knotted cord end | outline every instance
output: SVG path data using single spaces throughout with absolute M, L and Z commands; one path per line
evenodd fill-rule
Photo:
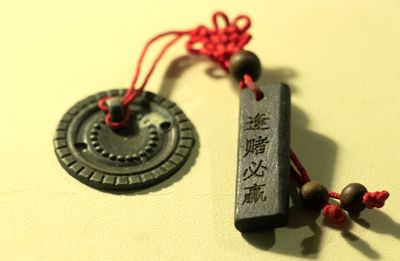
M 323 214 L 328 221 L 337 224 L 341 224 L 345 222 L 345 215 L 343 210 L 340 206 L 331 204 L 327 204 L 323 206 L 322 210 Z
M 385 191 L 379 191 L 375 192 L 368 192 L 364 194 L 362 201 L 365 206 L 370 209 L 375 208 L 380 208 L 384 206 L 385 202 L 388 198 L 390 196 L 389 192 Z
M 118 129 L 124 127 L 129 121 L 130 115 L 130 111 L 128 105 L 124 106 L 123 105 L 121 99 L 118 97 L 105 97 L 100 100 L 99 99 L 98 106 L 99 108 L 106 113 L 105 120 L 106 124 L 111 128 L 114 129 Z

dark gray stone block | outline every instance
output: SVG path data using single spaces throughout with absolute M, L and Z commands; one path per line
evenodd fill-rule
M 247 89 L 242 90 L 240 94 L 240 116 L 238 162 L 236 189 L 235 216 L 235 227 L 242 232 L 253 232 L 287 225 L 288 217 L 288 186 L 290 169 L 290 89 L 286 84 L 277 83 L 265 85 L 260 87 L 264 94 L 264 98 L 256 101 L 253 93 Z

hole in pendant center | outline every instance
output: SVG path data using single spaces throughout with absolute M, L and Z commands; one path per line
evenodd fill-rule
M 169 130 L 171 126 L 171 122 L 167 121 L 165 121 L 160 124 L 160 128 L 164 131 L 165 131 Z

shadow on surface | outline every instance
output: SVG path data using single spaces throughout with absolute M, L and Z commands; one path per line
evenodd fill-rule
M 343 231 L 341 234 L 344 239 L 346 239 L 349 244 L 367 257 L 373 259 L 378 259 L 380 256 L 368 243 L 349 231 Z
M 323 230 L 316 221 L 322 212 L 309 209 L 304 206 L 299 197 L 296 185 L 293 180 L 290 185 L 290 197 L 289 222 L 287 227 L 256 233 L 241 234 L 243 238 L 250 244 L 259 249 L 288 255 L 299 256 L 306 258 L 317 258 L 321 247 L 321 241 Z M 310 174 L 312 179 L 320 182 L 330 189 L 335 168 L 338 146 L 333 140 L 309 129 L 310 121 L 304 112 L 292 103 L 291 116 L 291 145 Z M 168 98 L 172 92 L 176 79 L 181 76 L 183 72 L 198 63 L 207 63 L 211 65 L 204 72 L 214 79 L 230 78 L 233 87 L 239 96 L 239 85 L 233 79 L 217 66 L 209 61 L 209 59 L 201 56 L 192 56 L 184 55 L 174 60 L 167 69 L 159 94 Z M 363 218 L 353 218 L 353 221 L 366 228 L 379 233 L 391 235 L 400 240 L 400 225 L 384 213 L 378 210 L 369 210 L 363 213 Z M 352 246 L 368 258 L 375 259 L 380 257 L 379 253 L 372 248 L 368 243 L 350 231 L 353 225 L 351 219 L 347 218 L 346 223 L 340 227 L 323 222 L 324 226 L 341 231 L 342 237 Z M 298 76 L 294 70 L 286 67 L 263 69 L 262 76 L 256 83 L 261 84 L 281 82 L 287 83 L 291 87 L 292 95 L 298 94 L 298 89 L 290 81 Z M 199 138 L 196 132 L 196 145 L 188 161 L 180 171 L 168 180 L 154 187 L 139 193 L 145 193 L 158 190 L 169 185 L 182 178 L 185 173 L 189 172 L 190 168 L 194 163 L 199 151 Z M 216 230 L 224 229 L 223 219 L 216 219 Z M 218 213 L 222 208 L 214 207 L 218 217 L 225 217 L 227 213 Z M 230 248 L 235 247 L 219 242 L 225 247 Z M 223 233 L 226 231 L 218 231 Z
M 287 227 L 264 232 L 246 234 L 242 234 L 243 238 L 252 245 L 260 249 L 284 254 L 309 258 L 317 258 L 320 250 L 322 231 L 321 227 L 317 224 L 316 219 L 321 215 L 320 211 L 317 211 L 306 208 L 300 200 L 296 185 L 293 180 L 290 185 L 290 195 L 289 222 Z M 335 165 L 337 150 L 337 146 L 334 141 L 320 134 L 314 132 L 309 129 L 310 121 L 304 112 L 292 103 L 291 112 L 291 146 L 298 156 L 310 174 L 312 179 L 319 181 L 324 184 L 329 188 L 331 184 Z M 281 82 L 287 83 L 291 87 L 292 95 L 297 93 L 297 88 L 290 83 L 291 79 L 298 75 L 293 69 L 282 67 L 280 68 L 264 69 L 261 78 L 257 83 L 261 84 Z
M 320 243 L 321 235 L 321 231 L 320 227 L 316 224 L 315 220 L 320 215 L 319 211 L 312 210 L 306 209 L 300 201 L 296 185 L 293 181 L 290 184 L 290 196 L 292 204 L 289 210 L 289 220 L 288 227 L 294 229 L 299 228 L 304 226 L 309 227 L 312 232 L 312 235 L 304 238 L 300 243 L 302 248 L 301 253 L 297 254 L 305 255 L 314 254 L 318 252 Z M 265 250 L 269 250 L 276 245 L 275 243 L 281 244 L 284 242 L 277 242 L 276 239 L 275 230 L 268 231 L 255 233 L 247 233 L 249 234 L 242 233 L 243 238 L 248 242 L 254 246 L 260 249 Z M 287 246 L 288 250 L 294 246 L 289 247 Z M 291 241 L 289 238 L 285 242 Z
M 257 248 L 289 255 L 300 256 L 308 258 L 317 258 L 320 248 L 323 229 L 316 223 L 316 219 L 321 215 L 320 211 L 314 211 L 304 207 L 298 196 L 297 189 L 292 181 L 290 192 L 291 203 L 289 211 L 289 223 L 287 228 L 281 228 L 265 232 L 242 235 L 246 241 Z M 330 188 L 333 176 L 335 166 L 336 156 L 338 148 L 334 141 L 308 129 L 309 121 L 305 113 L 296 106 L 292 104 L 291 133 L 291 145 L 310 174 L 312 180 L 318 181 Z M 357 250 L 367 258 L 372 259 L 378 259 L 382 256 L 374 249 L 372 245 L 350 231 L 355 222 L 365 228 L 378 233 L 388 234 L 400 240 L 400 224 L 396 222 L 390 217 L 380 210 L 375 209 L 362 212 L 362 217 L 347 217 L 345 224 L 339 225 L 333 225 L 327 222 L 323 221 L 322 225 L 328 228 L 338 230 L 347 243 Z M 286 82 L 288 77 L 297 76 L 292 70 L 280 69 L 278 70 L 264 70 L 265 81 L 260 80 L 261 84 L 265 82 Z M 293 90 L 292 94 L 296 93 L 296 89 L 289 83 Z
M 175 81 L 187 70 L 195 65 L 202 63 L 206 63 L 208 66 L 205 71 L 205 74 L 214 79 L 219 79 L 227 77 L 226 73 L 218 67 L 212 63 L 210 61 L 207 57 L 202 56 L 184 55 L 173 60 L 169 65 L 166 71 L 159 93 L 162 96 L 167 98 L 171 95 L 173 88 L 175 85 Z
M 283 228 L 264 232 L 247 234 L 242 234 L 243 238 L 249 243 L 257 248 L 297 256 L 304 256 L 311 257 L 319 252 L 322 232 L 321 228 L 317 225 L 316 220 L 320 213 L 319 211 L 313 211 L 305 208 L 299 199 L 296 186 L 292 181 L 290 189 L 291 203 L 289 211 L 289 223 L 288 228 Z M 326 137 L 308 130 L 309 121 L 306 115 L 297 107 L 292 105 L 291 135 L 292 145 L 309 171 L 316 176 L 320 177 L 318 180 L 329 187 L 334 169 L 337 147 L 333 141 Z M 177 57 L 170 65 L 165 75 L 163 83 L 160 89 L 160 94 L 165 97 L 169 97 L 173 89 L 174 83 L 181 74 L 189 68 L 197 64 L 206 62 L 210 64 L 205 73 L 214 79 L 230 78 L 232 85 L 239 97 L 239 84 L 223 71 L 213 64 L 206 58 L 198 56 L 185 56 Z M 256 82 L 261 84 L 281 82 L 288 83 L 291 88 L 292 94 L 297 93 L 296 88 L 289 80 L 297 76 L 296 72 L 290 68 L 280 67 L 264 69 L 261 78 Z M 217 220 L 217 229 L 222 229 L 224 225 L 218 225 L 218 222 L 223 222 L 222 218 Z M 219 214 L 217 212 L 217 216 L 222 217 L 227 216 L 223 213 Z M 218 212 L 221 208 L 215 207 Z
M 300 200 L 298 194 L 298 190 L 295 183 L 291 181 L 290 188 L 290 195 L 289 222 L 287 227 L 256 233 L 241 234 L 243 238 L 250 244 L 259 249 L 283 254 L 308 258 L 317 258 L 320 250 L 323 230 L 316 221 L 321 214 L 320 212 L 306 208 Z M 334 141 L 327 137 L 309 130 L 310 121 L 304 112 L 292 103 L 291 116 L 291 145 L 310 174 L 311 178 L 322 183 L 330 189 L 335 166 L 338 147 Z M 239 96 L 238 83 L 233 81 L 225 72 L 210 62 L 208 58 L 184 55 L 172 61 L 167 70 L 158 94 L 167 98 L 171 95 L 176 81 L 186 70 L 199 63 L 207 63 L 211 65 L 204 71 L 206 75 L 215 79 L 229 78 L 232 82 L 232 86 Z M 400 225 L 392 220 L 389 216 L 378 210 L 370 210 L 363 212 L 363 218 L 353 218 L 354 222 L 377 233 L 388 234 L 400 239 Z M 380 257 L 379 253 L 372 248 L 368 243 L 350 231 L 353 224 L 349 217 L 343 226 L 336 226 L 323 222 L 324 226 L 341 231 L 342 237 L 353 247 L 369 258 L 376 259 Z M 182 168 L 170 178 L 155 186 L 139 191 L 133 194 L 146 194 L 160 190 L 171 185 L 188 173 L 194 164 L 199 153 L 200 138 L 194 129 L 196 142 L 189 158 Z M 297 94 L 297 88 L 289 81 L 298 76 L 296 72 L 290 68 L 281 67 L 264 69 L 261 77 L 256 83 L 261 84 L 281 82 L 287 83 L 291 87 L 292 95 Z M 222 219 L 216 219 L 217 230 L 224 228 Z M 225 217 L 227 213 L 216 213 L 220 217 Z M 225 247 L 234 247 L 220 242 Z M 215 211 L 219 212 L 221 208 L 215 207 Z
M 371 225 L 366 219 L 355 216 L 348 215 L 346 218 L 346 223 L 343 225 L 335 225 L 324 221 L 325 226 L 336 230 L 341 231 L 341 236 L 345 239 L 348 244 L 370 259 L 379 259 L 380 255 L 369 243 L 353 233 L 351 230 L 355 223 L 356 223 L 365 228 L 370 229 Z M 384 213 L 376 209 L 372 210 L 367 210 L 360 215 L 365 214 L 369 216 L 372 212 L 372 215 L 378 213 L 378 216 L 373 218 L 381 226 L 375 226 L 376 230 L 373 230 L 380 233 L 391 234 L 397 238 L 400 238 L 400 225 L 396 223 Z
M 400 240 L 400 224 L 395 221 L 389 216 L 380 210 L 376 209 L 369 210 L 367 209 L 361 213 L 361 217 L 357 218 L 357 217 L 353 218 L 353 221 L 365 228 L 375 232 L 383 234 L 388 234 L 392 236 L 398 240 Z
M 400 224 L 395 221 L 389 216 L 380 210 L 378 209 L 373 209 L 371 210 L 367 209 L 362 212 L 360 217 L 356 216 L 352 216 L 351 218 L 353 222 L 367 229 L 377 233 L 386 234 L 393 236 L 396 240 L 400 240 Z M 342 231 L 342 237 L 348 241 L 352 247 L 358 250 L 367 257 L 372 259 L 376 259 L 380 258 L 380 254 L 367 242 L 351 232 L 347 228 L 347 230 Z

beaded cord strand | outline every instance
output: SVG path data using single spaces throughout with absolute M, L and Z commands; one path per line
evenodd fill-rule
M 292 150 L 290 156 L 292 164 L 291 171 L 292 176 L 300 187 L 300 195 L 305 204 L 313 208 L 321 208 L 323 214 L 329 222 L 340 224 L 345 222 L 345 215 L 343 209 L 347 210 L 351 215 L 357 215 L 366 208 L 372 209 L 373 208 L 380 208 L 384 206 L 386 200 L 390 194 L 386 191 L 368 192 L 364 186 L 358 183 L 352 183 L 347 186 L 339 193 L 327 190 L 322 184 L 310 180 L 309 176 L 306 170 L 302 165 L 297 156 Z M 329 198 L 340 200 L 341 206 L 328 203 Z
M 120 121 L 113 120 L 108 109 L 107 103 L 112 97 L 105 97 L 98 102 L 98 107 L 106 113 L 105 120 L 108 126 L 113 129 L 121 128 L 126 125 L 130 118 L 128 106 L 141 94 L 158 63 L 169 48 L 184 36 L 190 37 L 186 44 L 186 49 L 190 54 L 207 56 L 226 72 L 231 74 L 240 84 L 240 89 L 248 88 L 255 95 L 255 99 L 259 100 L 263 97 L 263 93 L 254 83 L 261 74 L 261 63 L 256 55 L 248 51 L 243 50 L 244 46 L 250 41 L 251 35 L 247 32 L 251 25 L 250 17 L 241 14 L 231 21 L 225 13 L 218 11 L 212 15 L 213 28 L 209 28 L 203 25 L 198 26 L 194 29 L 183 31 L 169 31 L 156 35 L 147 42 L 139 57 L 133 79 L 128 90 L 121 100 L 117 100 L 122 105 L 124 115 Z M 351 214 L 356 214 L 367 208 L 382 208 L 390 194 L 386 191 L 369 192 L 362 184 L 352 183 L 345 187 L 341 193 L 329 191 L 320 183 L 312 181 L 296 155 L 292 150 L 289 155 L 292 163 L 291 170 L 291 175 L 300 188 L 300 195 L 306 205 L 321 209 L 324 216 L 330 222 L 339 224 L 345 221 L 344 209 Z M 141 84 L 137 84 L 141 70 L 142 63 L 147 52 L 151 45 L 164 37 L 172 37 L 162 48 L 151 65 Z M 329 197 L 340 201 L 340 205 L 328 203 Z M 219 20 L 223 21 L 224 25 L 220 26 Z

